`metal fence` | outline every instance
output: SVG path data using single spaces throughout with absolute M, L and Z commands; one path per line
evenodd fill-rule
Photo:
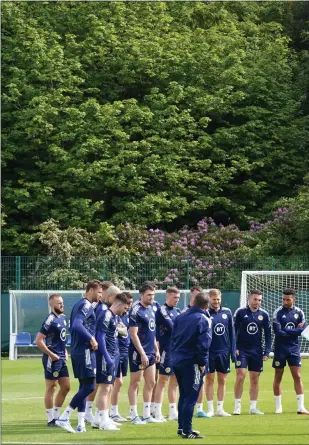
M 146 257 L 131 255 L 114 258 L 109 256 L 94 258 L 81 257 L 68 259 L 55 257 L 33 256 L 18 256 L 12 257 L 6 256 L 1 258 L 2 266 L 2 294 L 11 289 L 30 290 L 61 289 L 72 290 L 84 288 L 85 283 L 90 279 L 110 280 L 119 286 L 128 289 L 136 289 L 144 280 L 156 280 L 159 287 L 163 289 L 172 284 L 176 285 L 180 288 L 188 289 L 196 283 L 206 288 L 217 287 L 223 290 L 235 290 L 240 289 L 241 281 L 241 271 L 246 270 L 309 270 L 309 257 L 262 257 L 232 260 L 225 260 L 208 257 L 201 258 L 176 260 L 163 257 Z

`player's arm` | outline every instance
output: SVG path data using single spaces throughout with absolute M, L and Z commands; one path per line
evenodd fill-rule
M 265 361 L 269 356 L 271 348 L 271 326 L 270 321 L 268 313 L 267 316 L 265 315 L 263 320 L 264 322 L 264 327 L 265 345 L 265 349 L 263 355 L 264 358 L 265 356 Z
M 240 308 L 235 311 L 233 319 L 234 323 L 235 337 L 235 342 L 237 345 L 237 339 L 238 337 L 241 324 L 240 309 Z M 239 353 L 239 352 L 236 348 L 236 357 Z M 237 349 L 237 346 L 236 347 Z
M 232 314 L 230 311 L 229 316 L 229 325 L 228 323 L 229 337 L 230 345 L 231 357 L 233 364 L 236 360 L 236 338 L 234 324 Z
M 83 311 L 76 313 L 73 323 L 71 327 L 71 332 L 74 330 L 78 333 L 82 340 L 88 340 L 93 350 L 96 350 L 98 346 L 97 342 L 94 336 L 91 335 L 84 326 L 83 323 L 85 319 L 85 315 Z
M 52 361 L 56 361 L 59 360 L 59 356 L 51 351 L 49 349 L 46 345 L 44 341 L 46 337 L 46 335 L 40 332 L 39 332 L 36 338 L 35 342 L 38 347 L 41 351 L 49 356 L 52 360 Z
M 165 306 L 161 306 L 159 310 L 157 311 L 156 316 L 156 322 L 160 323 L 165 327 L 167 332 L 171 333 L 173 328 L 173 322 Z
M 141 357 L 141 362 L 144 366 L 148 366 L 149 364 L 149 360 L 140 342 L 138 335 L 138 327 L 131 326 L 129 327 L 130 333 L 130 337 L 133 344 L 136 350 L 137 350 Z
M 275 336 L 280 337 L 290 337 L 290 335 L 282 329 L 280 322 L 278 318 L 278 311 L 275 311 L 273 315 L 273 329 Z
M 104 311 L 101 315 L 97 322 L 97 330 L 96 339 L 98 343 L 98 348 L 100 352 L 103 356 L 105 360 L 107 365 L 110 366 L 114 363 L 109 354 L 107 350 L 106 341 L 106 335 L 109 328 L 110 317 L 109 319 L 107 316 L 108 312 Z

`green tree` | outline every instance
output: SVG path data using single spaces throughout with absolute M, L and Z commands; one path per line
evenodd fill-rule
M 262 217 L 279 197 L 295 195 L 294 185 L 300 184 L 308 167 L 307 130 L 305 121 L 301 114 L 302 100 L 300 83 L 295 82 L 294 75 L 298 63 L 280 22 L 284 7 L 255 3 L 247 4 L 159 2 L 150 3 L 118 2 L 9 2 L 2 5 L 3 125 L 3 201 L 7 224 L 3 230 L 3 250 L 10 254 L 35 252 L 28 235 L 40 224 L 53 217 L 65 228 L 71 226 L 96 232 L 101 221 L 116 224 L 125 222 L 178 228 L 184 223 L 194 223 L 207 213 L 225 222 L 246 222 L 252 217 Z M 273 20 L 265 18 L 271 6 Z

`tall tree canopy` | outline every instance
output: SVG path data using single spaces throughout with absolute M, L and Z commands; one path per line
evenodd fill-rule
M 29 235 L 35 227 L 50 218 L 58 220 L 63 227 L 73 226 L 95 231 L 102 220 L 114 224 L 126 222 L 176 228 L 185 223 L 195 224 L 203 215 L 213 216 L 218 221 L 244 224 L 252 218 L 262 218 L 278 198 L 293 196 L 307 171 L 309 163 L 306 67 L 307 48 L 298 43 L 307 38 L 297 16 L 299 9 L 308 7 L 281 2 L 213 2 L 126 2 L 7 2 L 2 4 L 2 47 L 3 195 L 4 217 L 3 246 L 6 253 L 30 253 Z M 291 38 L 299 44 L 293 47 Z

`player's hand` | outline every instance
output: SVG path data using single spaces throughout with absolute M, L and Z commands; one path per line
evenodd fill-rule
M 239 350 L 236 350 L 236 356 L 239 356 Z
M 269 358 L 269 357 L 264 355 L 262 359 L 263 361 L 267 361 Z
M 160 362 L 160 357 L 161 359 L 159 351 L 156 351 L 155 354 L 155 362 L 158 363 Z
M 149 360 L 146 354 L 144 353 L 142 354 L 141 355 L 141 364 L 145 367 L 143 368 L 148 367 L 149 363 Z
M 235 363 L 236 361 L 236 355 L 231 354 L 231 359 L 232 363 Z
M 205 370 L 205 366 L 199 366 L 199 371 L 200 369 L 201 374 L 204 374 Z
M 91 337 L 90 341 L 91 349 L 95 351 L 96 350 L 98 349 L 98 344 L 95 338 L 93 337 Z
M 52 360 L 53 361 L 58 361 L 60 359 L 58 355 L 52 352 L 49 354 L 49 356 Z
M 298 324 L 297 327 L 298 328 L 303 328 L 304 326 L 304 322 L 302 322 Z
M 125 323 L 119 322 L 117 325 L 118 336 L 119 335 L 123 337 L 126 337 L 128 333 L 126 326 L 123 324 Z

